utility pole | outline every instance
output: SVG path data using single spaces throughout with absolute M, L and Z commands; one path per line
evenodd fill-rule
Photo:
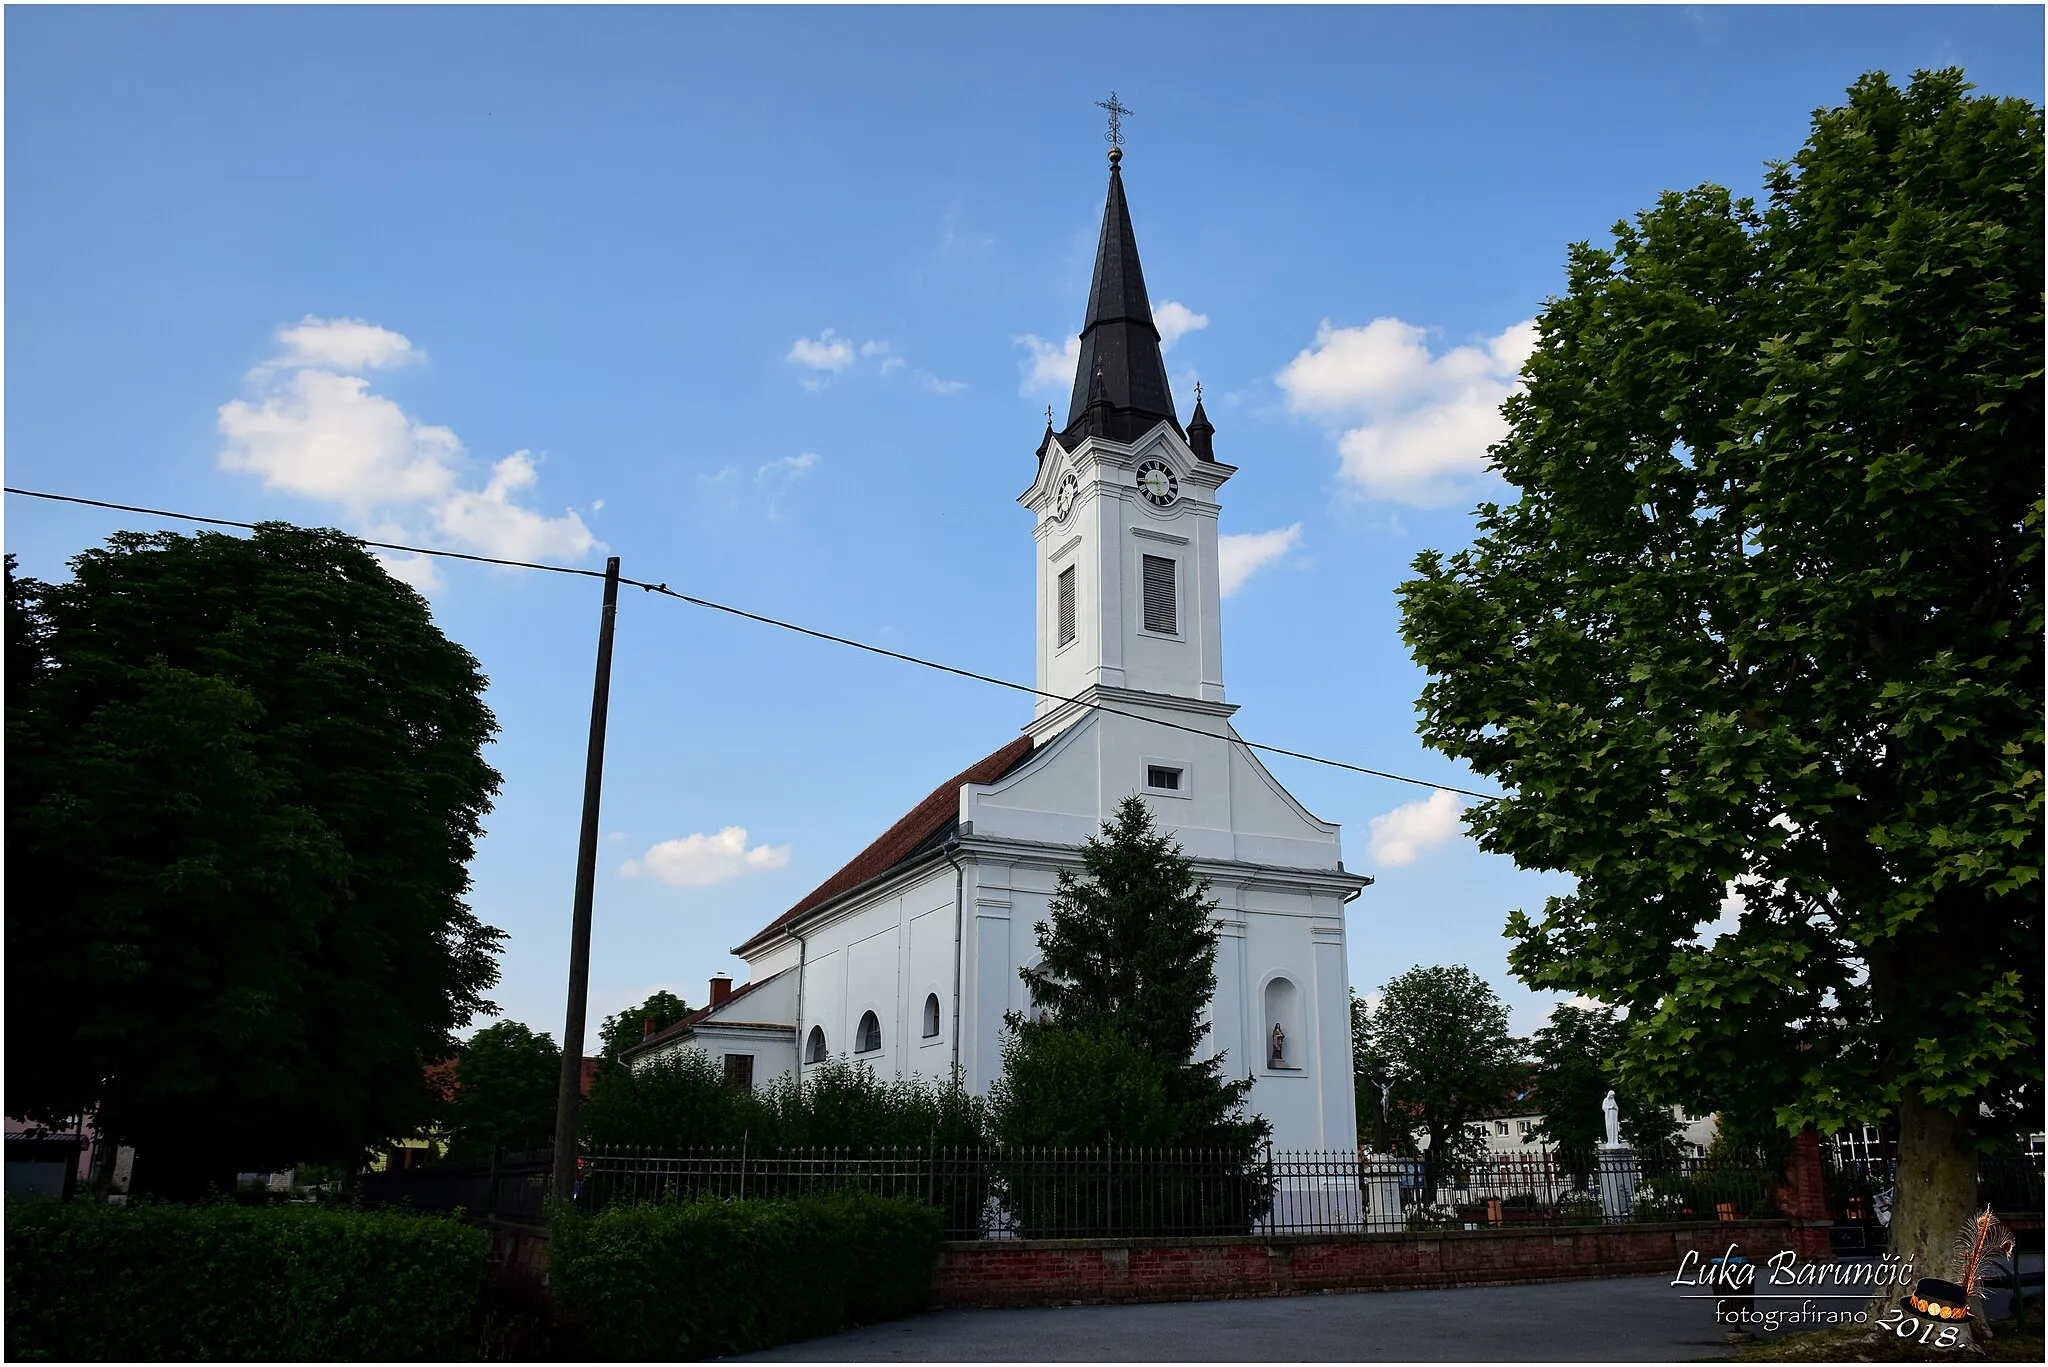
M 562 1039 L 562 1068 L 559 1085 L 553 1152 L 552 1193 L 555 1200 L 568 1201 L 573 1196 L 577 1167 L 577 1140 L 595 878 L 603 764 L 614 631 L 621 559 L 607 558 L 588 747 L 579 851 L 574 897 L 566 1019 Z

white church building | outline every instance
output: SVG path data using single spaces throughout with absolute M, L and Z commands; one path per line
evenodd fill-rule
M 683 1047 L 708 1052 L 745 1086 L 841 1057 L 871 1064 L 881 1075 L 945 1079 L 955 1068 L 978 1094 L 1000 1076 L 1005 1013 L 1031 1007 L 1019 970 L 1037 961 L 1036 927 L 1046 918 L 1059 870 L 1080 871 L 1080 848 L 1125 797 L 1137 792 L 1210 885 L 1220 935 L 1206 1052 L 1224 1052 L 1226 1074 L 1254 1079 L 1247 1107 L 1271 1120 L 1274 1148 L 1355 1152 L 1357 1136 L 1349 1035 L 1345 905 L 1372 881 L 1342 867 L 1338 827 L 1307 812 L 1237 738 L 1224 686 L 1218 553 L 1219 491 L 1236 470 L 1216 458 L 1200 396 L 1185 428 L 1175 414 L 1115 151 L 1068 420 L 1063 430 L 1046 429 L 1022 504 L 1034 516 L 1036 685 L 1043 695 L 1023 734 L 949 778 L 827 880 L 735 949 L 751 971 L 743 988 L 714 983 L 712 1004 L 635 1046 L 633 1062 Z

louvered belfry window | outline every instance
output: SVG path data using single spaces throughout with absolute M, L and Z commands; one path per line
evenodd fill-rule
M 1072 641 L 1076 634 L 1076 568 L 1071 566 L 1059 572 L 1058 581 L 1058 632 L 1057 643 L 1062 646 Z
M 1172 558 L 1144 555 L 1143 560 L 1143 620 L 1145 630 L 1167 634 L 1177 634 L 1176 562 Z

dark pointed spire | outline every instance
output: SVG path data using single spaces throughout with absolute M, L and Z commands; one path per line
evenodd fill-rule
M 1186 429 L 1187 438 L 1191 449 L 1199 459 L 1214 462 L 1213 441 L 1214 428 L 1207 417 L 1202 401 L 1201 386 L 1198 381 L 1195 386 L 1195 408 Z
M 1110 181 L 1067 424 L 1061 440 L 1069 447 L 1085 435 L 1098 435 L 1129 444 L 1164 420 L 1180 432 L 1142 272 L 1120 172 L 1121 148 L 1112 147 Z M 1099 382 L 1104 403 L 1096 403 Z

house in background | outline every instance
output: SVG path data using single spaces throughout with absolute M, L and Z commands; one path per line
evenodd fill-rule
M 621 1052 L 630 1067 L 685 1048 L 707 1054 L 733 1084 L 748 1091 L 796 1073 L 796 978 L 787 970 L 734 991 L 731 979 L 722 975 L 710 978 L 708 1004 L 666 1028 L 648 1033 L 640 1043 Z

